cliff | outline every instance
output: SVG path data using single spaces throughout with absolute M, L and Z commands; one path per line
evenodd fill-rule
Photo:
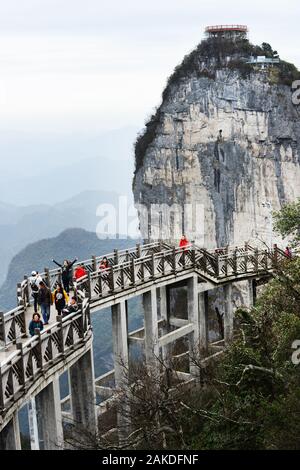
M 278 56 L 267 43 L 262 47 L 252 46 L 248 41 L 222 42 L 215 40 L 205 40 L 176 68 L 163 94 L 163 102 L 136 142 L 136 168 L 133 186 L 135 202 L 148 207 L 152 204 L 178 205 L 179 227 L 190 237 L 191 228 L 186 226 L 182 214 L 185 203 L 203 206 L 203 217 L 194 217 L 196 229 L 192 235 L 198 242 L 208 248 L 230 244 L 237 244 L 256 238 L 269 242 L 269 213 L 262 203 L 268 199 L 276 211 L 285 203 L 300 197 L 300 130 L 299 107 L 293 105 L 291 83 L 300 76 L 295 66 L 282 61 L 265 70 L 246 63 L 247 57 L 261 55 L 272 57 Z M 141 224 L 144 239 L 152 238 L 146 224 Z M 152 234 L 157 223 L 157 218 L 152 223 Z

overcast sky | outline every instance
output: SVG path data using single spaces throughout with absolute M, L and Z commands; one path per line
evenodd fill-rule
M 202 39 L 205 26 L 211 24 L 241 23 L 249 25 L 251 41 L 255 43 L 270 42 L 283 58 L 293 62 L 300 68 L 299 34 L 300 0 L 288 0 L 284 2 L 253 0 L 246 2 L 231 0 L 196 0 L 117 0 L 0 0 L 0 131 L 3 137 L 6 133 L 69 133 L 80 132 L 93 133 L 125 126 L 142 126 L 146 118 L 160 101 L 160 97 L 167 78 L 186 53 L 195 47 Z

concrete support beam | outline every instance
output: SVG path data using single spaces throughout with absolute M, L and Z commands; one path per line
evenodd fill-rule
M 159 338 L 159 345 L 160 347 L 164 347 L 185 336 L 194 332 L 194 325 L 193 323 L 189 323 L 184 326 L 173 331 Z
M 233 337 L 233 318 L 234 320 L 233 309 L 232 289 L 232 285 L 231 283 L 224 286 L 224 334 L 225 346 L 229 345 Z
M 41 447 L 45 450 L 58 450 L 63 449 L 64 443 L 62 420 L 61 404 L 60 400 L 59 379 L 57 378 L 53 378 L 55 379 L 36 396 L 36 403 L 38 424 Z
M 119 304 L 112 306 L 111 313 L 112 311 L 112 328 L 113 348 L 114 360 L 115 380 L 115 384 L 116 388 L 120 387 L 121 388 L 126 384 L 128 376 L 129 355 L 128 350 L 128 337 L 127 316 L 127 312 L 126 305 L 125 301 L 121 301 Z
M 193 330 L 189 336 L 189 344 L 190 366 L 190 373 L 195 377 L 199 377 L 199 367 L 195 364 L 199 351 L 199 343 L 200 339 L 199 330 L 199 306 L 198 291 L 199 293 L 198 284 L 198 275 L 193 275 L 187 282 L 187 289 L 188 317 L 189 323 L 193 325 Z
M 252 309 L 254 305 L 255 299 L 255 291 L 254 282 L 256 282 L 252 279 L 250 279 L 247 281 L 248 287 L 248 302 L 247 307 L 250 309 Z
M 200 348 L 200 353 L 201 357 L 205 357 L 207 355 L 208 351 L 208 291 L 199 293 L 199 320 Z
M 21 450 L 21 446 L 20 433 L 19 426 L 18 413 L 16 412 L 11 420 L 1 432 L 0 435 L 0 450 Z
M 79 432 L 79 428 L 87 432 L 92 436 L 96 436 L 97 432 L 97 422 L 96 399 L 94 368 L 92 350 L 90 349 L 69 369 L 69 378 L 71 402 L 71 407 L 74 423 Z
M 158 331 L 157 304 L 157 299 L 156 288 L 152 287 L 147 293 L 143 294 L 144 315 L 145 337 L 145 349 L 146 363 L 149 365 L 155 365 L 156 361 L 159 356 Z
M 168 293 L 167 288 L 168 287 L 164 286 L 159 289 L 160 307 L 160 313 L 161 321 L 163 321 L 165 325 L 163 329 L 163 334 L 165 335 L 169 333 L 170 325 L 170 317 L 168 309 L 168 297 L 167 299 Z M 172 345 L 167 344 L 161 347 L 162 359 L 163 363 L 166 368 L 170 368 L 172 364 L 171 365 L 172 359 Z
M 112 327 L 113 347 L 114 359 L 115 381 L 115 387 L 121 389 L 125 394 L 122 399 L 118 403 L 118 410 L 117 414 L 119 442 L 122 443 L 125 441 L 130 429 L 129 419 L 130 415 L 130 405 L 126 396 L 129 376 L 129 362 L 128 339 L 128 330 L 127 307 L 125 300 L 120 302 L 120 303 L 112 307 Z
M 186 325 L 189 324 L 189 320 L 187 320 L 179 318 L 174 317 L 170 317 L 170 318 L 169 322 L 171 326 L 173 326 L 177 328 L 181 328 L 181 327 Z
M 35 398 L 31 398 L 27 404 L 28 414 L 29 429 L 31 450 L 40 450 L 39 439 L 38 428 L 37 415 Z

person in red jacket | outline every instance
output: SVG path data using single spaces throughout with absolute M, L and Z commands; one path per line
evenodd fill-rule
M 82 264 L 78 266 L 77 266 L 74 273 L 74 278 L 76 282 L 82 278 L 87 275 L 87 272 L 83 264 Z
M 179 247 L 184 249 L 186 247 L 189 245 L 189 242 L 186 236 L 184 235 L 183 235 L 180 240 Z

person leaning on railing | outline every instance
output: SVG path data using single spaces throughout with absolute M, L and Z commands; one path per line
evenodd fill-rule
M 78 266 L 77 266 L 74 272 L 74 281 L 79 281 L 79 280 L 87 275 L 87 272 L 83 263 L 82 263 Z
M 179 243 L 179 247 L 183 249 L 184 250 L 189 244 L 189 242 L 186 236 L 187 235 L 182 235 L 182 236 Z
M 109 271 L 110 267 L 107 257 L 103 257 L 101 261 L 100 260 L 99 270 L 101 273 L 102 277 L 107 278 L 108 276 Z
M 34 313 L 29 325 L 29 332 L 31 337 L 33 337 L 35 334 L 35 330 L 37 329 L 41 331 L 43 330 L 43 323 L 41 320 L 40 314 L 36 313 Z

